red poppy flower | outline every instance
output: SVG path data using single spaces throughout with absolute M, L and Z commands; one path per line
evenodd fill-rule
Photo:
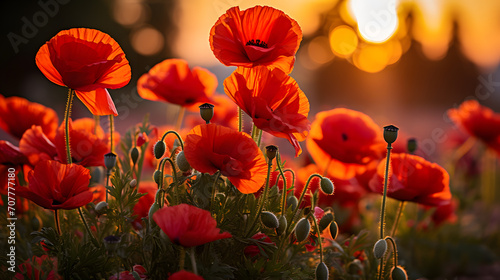
M 151 205 L 154 203 L 155 197 L 158 187 L 156 183 L 152 181 L 141 181 L 138 190 L 139 193 L 147 194 L 141 197 L 138 202 L 133 209 L 133 215 L 136 217 L 132 224 L 136 229 L 141 229 L 142 227 L 141 219 L 148 216 Z
M 220 62 L 227 66 L 235 66 L 252 67 L 260 65 L 278 67 L 288 74 L 292 71 L 296 53 L 302 39 L 302 32 L 297 22 L 281 11 L 271 7 L 263 6 L 256 6 L 240 12 L 239 7 L 233 7 L 220 17 L 210 31 L 210 46 L 216 57 Z
M 93 196 L 88 187 L 90 180 L 90 171 L 82 166 L 74 164 L 62 164 L 56 161 L 48 160 L 44 161 L 40 161 L 29 175 L 29 188 L 17 186 L 18 195 L 29 199 L 44 208 L 53 210 L 62 209 L 68 210 L 77 208 L 85 205 L 91 201 Z
M 136 142 L 136 146 L 139 147 L 140 147 L 145 143 L 149 141 L 149 138 L 145 132 L 142 132 L 142 133 L 138 135 Z
M 224 82 L 224 88 L 227 95 L 245 112 L 252 118 L 254 124 L 260 129 L 278 137 L 287 139 L 294 146 L 296 158 L 301 152 L 301 148 L 298 142 L 305 140 L 309 129 L 309 122 L 307 118 L 309 111 L 309 102 L 305 94 L 298 86 L 295 80 L 279 69 L 270 70 L 266 67 L 244 68 L 240 67 L 235 71 Z
M 44 106 L 38 103 L 30 102 L 24 98 L 16 97 L 11 97 L 5 98 L 0 94 L 0 128 L 17 138 L 20 139 L 25 131 L 35 125 L 41 126 L 44 133 L 50 137 L 54 137 L 58 126 L 58 118 L 56 112 L 52 109 Z
M 244 254 L 249 257 L 253 257 L 257 256 L 261 254 L 261 250 L 260 250 L 258 245 L 249 245 L 244 248 Z M 254 235 L 253 234 L 252 239 L 254 239 L 260 241 L 260 243 L 263 243 L 267 245 L 276 245 L 266 234 L 262 233 L 258 233 Z
M 118 274 L 113 274 L 115 275 L 110 276 L 109 280 L 118 280 L 116 279 L 125 280 L 133 280 L 137 279 L 135 278 L 133 273 L 129 271 L 123 271 Z M 137 273 L 137 274 L 141 280 L 146 279 L 147 279 L 146 270 L 143 266 L 139 265 L 134 265 L 132 271 Z
M 328 167 L 328 174 L 340 179 L 349 179 L 357 175 L 366 171 L 368 165 L 371 161 L 380 159 L 383 157 L 386 145 L 384 141 L 381 128 L 368 116 L 360 112 L 343 108 L 339 108 L 326 111 L 317 114 L 311 126 L 310 133 L 306 141 L 307 148 L 313 159 L 320 169 L 322 174 Z
M 467 100 L 461 104 L 459 108 L 448 110 L 448 115 L 453 122 L 464 130 L 470 135 L 479 139 L 485 143 L 489 147 L 495 151 L 500 155 L 500 114 L 496 113 L 489 108 L 482 106 L 475 100 Z
M 18 271 L 15 275 L 13 279 L 17 280 L 32 279 L 36 279 L 59 280 L 63 278 L 57 273 L 57 259 L 53 257 L 49 257 L 48 255 L 43 255 L 40 257 L 34 256 L 30 259 L 28 259 L 24 262 L 18 266 Z
M 220 229 L 218 229 L 216 220 L 212 217 L 210 212 L 187 204 L 181 204 L 170 207 L 164 207 L 159 210 L 153 215 L 153 219 L 169 238 L 172 242 L 185 247 L 192 247 L 197 246 L 217 240 L 233 237 L 229 232 L 220 233 Z
M 214 93 L 218 83 L 215 75 L 203 68 L 199 67 L 195 67 L 191 70 L 185 60 L 179 59 L 167 59 L 157 64 L 146 73 L 142 75 L 138 81 L 137 86 L 138 93 L 142 98 L 150 100 L 167 102 L 183 106 L 190 106 L 199 103 L 211 102 L 210 96 Z
M 226 176 L 237 189 L 243 193 L 253 193 L 259 190 L 265 182 L 267 174 L 267 165 L 263 155 L 251 137 L 244 133 L 228 128 L 214 124 L 207 124 L 197 126 L 190 131 L 187 136 L 184 145 L 184 153 L 187 160 L 193 168 L 201 172 L 213 174 L 219 170 L 222 175 Z
M 106 187 L 103 185 L 98 184 L 91 187 L 89 187 L 89 191 L 93 194 L 92 202 L 97 205 L 99 202 L 104 201 L 105 201 L 106 193 Z
M 25 175 L 23 180 L 27 180 L 27 173 L 31 170 L 31 166 L 28 165 L 28 160 L 24 154 L 22 154 L 18 147 L 15 146 L 8 141 L 0 140 L 0 177 L 5 178 L 6 182 L 12 170 L 11 168 L 14 168 L 14 175 L 15 173 L 14 181 L 9 181 L 10 183 L 6 183 L 2 184 L 0 188 L 0 194 L 4 195 L 8 195 L 8 192 L 13 189 L 8 187 L 16 187 L 20 185 L 18 176 L 20 171 Z M 21 214 L 27 212 L 29 207 L 28 201 L 16 195 L 16 205 L 15 203 L 16 214 Z M 4 202 L 0 198 L 0 206 L 4 206 Z
M 458 207 L 458 200 L 456 199 L 451 199 L 449 202 L 439 206 L 437 206 L 431 217 L 431 219 L 433 222 L 435 226 L 439 226 L 445 223 L 446 222 L 451 223 L 455 223 L 458 219 L 456 213 L 456 211 Z
M 449 203 L 451 196 L 449 185 L 449 175 L 442 167 L 437 164 L 429 162 L 418 156 L 403 153 L 399 154 L 396 153 L 391 155 L 391 160 L 389 172 L 389 184 L 387 190 L 387 196 L 402 201 L 409 201 L 430 206 L 438 206 Z M 378 164 L 377 172 L 371 180 L 369 186 L 372 191 L 381 194 L 383 190 L 383 186 L 385 169 L 385 159 Z
M 204 280 L 204 278 L 200 276 L 190 272 L 183 270 L 181 270 L 169 276 L 168 280 Z
M 44 134 L 42 128 L 39 126 L 33 126 L 24 133 L 19 143 L 19 148 L 22 153 L 27 157 L 31 165 L 35 166 L 39 161 L 44 160 L 54 160 L 57 156 L 57 151 L 55 146 L 51 140 Z
M 131 78 L 131 71 L 129 63 L 124 53 L 116 41 L 108 35 L 98 30 L 83 28 L 74 28 L 61 31 L 49 41 L 41 47 L 36 56 L 36 63 L 38 67 L 47 78 L 54 83 L 75 90 L 76 95 L 94 115 L 118 115 L 115 106 L 106 89 L 113 89 L 120 88 L 128 84 Z

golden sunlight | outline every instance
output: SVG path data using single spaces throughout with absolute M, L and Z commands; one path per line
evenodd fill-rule
M 369 0 L 351 0 L 351 7 L 358 26 L 358 30 L 362 38 L 367 41 L 373 43 L 381 43 L 387 41 L 390 37 L 394 35 L 397 29 L 399 20 L 396 10 L 396 0 L 381 0 L 377 1 Z

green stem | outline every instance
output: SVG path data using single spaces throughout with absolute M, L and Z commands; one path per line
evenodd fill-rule
M 281 208 L 281 212 L 283 216 L 286 210 L 286 203 L 287 185 L 286 178 L 283 171 L 281 167 L 281 161 L 280 154 L 278 151 L 277 156 L 277 163 L 278 169 L 283 180 L 282 199 Z M 279 177 L 278 180 L 279 182 Z
M 238 131 L 241 132 L 242 132 L 243 127 L 242 122 L 243 122 L 242 119 L 243 115 L 242 113 L 242 109 L 240 108 L 238 108 Z
M 113 140 L 114 122 L 114 117 L 113 115 L 109 115 L 109 120 L 110 138 L 110 150 L 113 154 L 114 152 L 114 145 Z
M 108 203 L 109 187 L 109 182 L 110 172 L 108 169 L 106 177 L 106 198 L 105 196 L 106 200 L 106 203 Z
M 59 213 L 57 209 L 55 209 L 54 212 L 55 225 L 58 235 L 61 236 L 62 234 L 60 224 L 59 217 Z
M 381 209 L 380 220 L 380 239 L 384 239 L 384 227 L 385 209 L 386 203 L 387 189 L 389 173 L 390 157 L 392 147 L 390 143 L 388 143 L 387 150 L 387 154 L 385 171 L 385 175 L 383 193 L 382 205 Z
M 179 263 L 179 270 L 184 270 L 185 256 L 185 251 L 184 247 L 181 246 L 180 248 Z
M 195 247 L 191 247 L 190 250 L 190 256 L 192 267 L 194 274 L 198 275 L 197 267 L 196 263 L 195 254 Z
M 266 183 L 263 195 L 262 194 L 259 200 L 259 204 L 258 209 L 253 220 L 251 224 L 246 235 L 248 237 L 251 233 L 256 224 L 262 210 L 267 199 L 268 192 L 269 186 L 270 174 L 272 166 L 272 160 L 268 160 L 268 166 Z
M 98 134 L 97 133 L 97 130 L 100 124 L 100 116 L 98 115 L 93 115 L 94 119 L 94 135 Z
M 397 252 L 397 247 L 395 242 L 393 238 L 389 236 L 385 238 L 386 242 L 388 239 L 392 245 L 393 249 L 394 265 L 396 268 L 397 264 L 397 259 L 398 261 Z
M 172 133 L 175 134 L 175 135 L 178 139 L 180 143 L 182 150 L 184 150 L 184 143 L 181 137 L 177 132 L 173 130 L 168 130 L 170 131 L 165 132 L 162 137 L 161 140 L 161 141 L 165 141 L 164 140 L 168 134 Z
M 401 201 L 399 204 L 396 216 L 396 218 L 391 231 L 391 236 L 394 237 L 396 233 L 399 221 L 403 211 L 405 205 L 405 201 Z
M 81 209 L 81 207 L 77 207 L 78 211 L 83 223 L 86 230 L 91 239 L 92 243 L 97 247 L 99 247 L 99 243 L 98 242 L 92 233 L 88 225 Z
M 180 130 L 185 112 L 186 108 L 181 106 L 179 112 L 176 123 L 175 130 Z
M 311 214 L 311 215 L 313 219 L 314 224 L 316 231 L 318 234 L 318 241 L 320 248 L 320 262 L 323 262 L 323 250 L 321 234 L 318 223 L 314 214 Z M 313 213 L 315 212 L 310 212 Z
M 74 92 L 72 89 L 69 89 L 67 102 L 66 107 L 64 120 L 65 122 L 65 135 L 66 149 L 67 163 L 70 164 L 72 163 L 71 151 L 70 142 L 69 123 L 69 119 L 71 114 L 72 103 Z

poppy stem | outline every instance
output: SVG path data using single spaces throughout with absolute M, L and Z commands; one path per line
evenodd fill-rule
M 67 163 L 70 164 L 72 163 L 71 151 L 70 144 L 69 124 L 69 120 L 71 113 L 72 103 L 74 92 L 71 88 L 68 92 L 68 97 L 66 105 L 65 115 L 64 119 L 65 123 L 65 135 L 66 149 Z
M 184 270 L 185 256 L 185 248 L 181 246 L 180 248 L 179 259 L 179 270 Z
M 259 202 L 258 209 L 246 235 L 248 237 L 251 233 L 257 222 L 260 216 L 260 214 L 267 199 L 268 192 L 269 186 L 270 176 L 272 165 L 272 159 L 269 159 L 268 163 L 268 167 L 266 183 L 263 195 L 262 194 L 259 200 Z
M 55 209 L 54 212 L 55 225 L 58 235 L 60 236 L 62 235 L 61 230 L 59 218 L 59 213 L 57 209 Z
M 109 115 L 109 121 L 110 137 L 110 150 L 113 154 L 114 152 L 114 146 L 113 139 L 114 123 L 114 119 L 113 115 Z
M 381 208 L 380 221 L 380 239 L 384 239 L 384 226 L 385 210 L 387 193 L 387 189 L 389 173 L 390 157 L 392 147 L 390 143 L 388 143 L 387 148 L 387 153 L 385 171 L 385 175 L 383 193 L 382 204 Z
M 94 119 L 94 135 L 98 134 L 97 133 L 97 130 L 100 125 L 100 116 L 98 115 L 93 115 Z
M 191 247 L 190 250 L 190 256 L 192 267 L 194 274 L 198 275 L 197 267 L 196 263 L 195 254 L 195 247 Z
M 171 133 L 175 134 L 175 135 L 179 141 L 181 146 L 182 150 L 184 150 L 184 143 L 181 136 L 174 130 L 170 130 L 166 132 L 162 135 L 161 141 L 164 141 L 167 135 Z
M 239 106 L 238 108 L 238 131 L 241 132 L 242 132 L 243 126 L 242 121 L 243 123 L 242 119 L 243 115 L 242 113 L 242 110 Z
M 216 193 L 217 183 L 221 174 L 219 169 L 219 171 L 216 172 L 216 174 L 214 182 L 212 188 L 211 198 L 211 202 L 210 207 L 212 214 L 216 214 L 212 212 L 214 211 L 213 207 L 215 203 L 215 197 Z
M 180 130 L 185 112 L 185 107 L 183 107 L 181 106 L 178 114 L 176 123 L 175 130 Z
M 385 240 L 389 240 L 392 245 L 393 249 L 394 265 L 396 268 L 398 259 L 397 254 L 397 247 L 395 241 L 392 237 L 389 236 L 385 238 Z
M 318 235 L 318 240 L 320 252 L 320 262 L 323 262 L 323 250 L 321 234 L 316 218 L 313 213 L 312 216 L 315 228 Z M 310 212 L 312 213 L 314 212 Z
M 399 204 L 395 220 L 391 231 L 391 235 L 389 236 L 395 236 L 397 229 L 400 217 L 401 217 L 403 210 L 405 206 L 405 201 L 401 201 Z
M 281 211 L 282 215 L 284 215 L 286 208 L 286 201 L 287 187 L 286 178 L 283 171 L 281 167 L 281 161 L 280 154 L 278 151 L 277 156 L 277 158 L 276 163 L 283 181 L 282 200 Z M 279 178 L 278 179 L 279 181 Z
M 81 207 L 77 207 L 78 211 L 83 223 L 86 230 L 88 234 L 89 235 L 92 242 L 97 248 L 99 248 L 99 244 L 98 242 L 92 233 L 89 226 L 88 225 L 81 209 Z

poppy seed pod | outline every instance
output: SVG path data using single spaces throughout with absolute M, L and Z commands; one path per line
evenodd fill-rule
M 280 235 L 284 233 L 286 229 L 287 225 L 287 220 L 285 216 L 284 215 L 279 218 L 279 225 L 277 229 L 277 235 Z
M 160 140 L 160 141 L 157 142 L 154 147 L 154 154 L 156 159 L 160 159 L 164 154 L 166 149 L 166 146 L 165 142 Z
M 134 165 L 136 164 L 139 157 L 139 149 L 138 151 L 137 147 L 133 147 L 130 152 L 130 157 Z
M 104 238 L 104 244 L 106 249 L 110 252 L 115 252 L 118 247 L 119 243 L 121 242 L 121 238 L 118 236 L 111 235 Z
M 137 185 L 137 180 L 136 179 L 132 179 L 129 184 L 131 186 L 129 187 L 135 188 Z
M 401 267 L 400 266 L 396 266 L 392 268 L 391 272 L 391 276 L 392 280 L 405 280 L 408 278 L 407 275 L 406 271 Z
M 105 167 L 106 167 L 108 171 L 115 167 L 117 160 L 116 161 L 117 155 L 111 152 L 104 155 L 104 159 Z
M 321 189 L 324 193 L 328 195 L 332 195 L 334 192 L 334 185 L 332 181 L 328 178 L 326 177 L 322 177 L 321 182 L 320 180 L 320 185 Z
M 201 117 L 206 121 L 206 124 L 210 123 L 210 121 L 212 118 L 214 114 L 214 105 L 207 103 L 205 103 L 199 106 L 200 112 Z
M 339 229 L 338 225 L 336 221 L 333 221 L 330 225 L 330 229 L 329 227 L 331 237 L 335 240 L 337 238 Z
M 101 215 L 105 213 L 105 212 L 108 208 L 108 203 L 104 201 L 99 202 L 95 207 L 95 210 L 98 215 Z
M 407 149 L 410 154 L 412 154 L 416 151 L 417 147 L 417 142 L 415 138 L 410 138 L 407 143 Z
M 295 229 L 295 235 L 298 242 L 302 242 L 302 241 L 306 240 L 309 235 L 311 227 L 309 222 L 308 219 L 304 218 L 303 218 L 298 221 L 296 226 Z
M 385 239 L 379 239 L 375 244 L 373 250 L 374 256 L 378 259 L 382 258 L 386 252 L 387 248 L 387 243 Z
M 319 222 L 319 228 L 320 232 L 327 228 L 334 219 L 334 217 L 332 213 L 328 213 L 324 215 Z
M 278 150 L 277 146 L 271 145 L 267 146 L 266 147 L 266 154 L 267 158 L 271 161 L 276 157 L 277 150 Z
M 156 183 L 157 184 L 159 185 L 160 184 L 160 180 L 162 175 L 160 171 L 158 170 L 156 170 L 153 175 L 153 178 Z
M 279 222 L 276 216 L 272 213 L 268 211 L 263 211 L 260 216 L 261 221 L 264 226 L 268 228 L 278 228 L 279 224 Z
M 156 213 L 160 208 L 159 206 L 155 201 L 151 206 L 148 213 L 149 224 L 151 227 L 156 224 L 155 223 L 153 217 L 154 213 Z
M 184 153 L 184 151 L 182 151 L 178 153 L 176 157 L 176 161 L 177 165 L 181 171 L 186 172 L 190 170 L 191 168 L 190 164 L 189 163 L 186 159 Z
M 325 280 L 329 279 L 329 272 L 328 268 L 324 262 L 320 262 L 316 268 L 315 272 L 316 278 L 316 280 Z
M 292 195 L 287 198 L 287 203 L 288 207 L 292 207 L 292 211 L 293 210 L 298 206 L 298 199 L 293 195 Z
M 384 134 L 383 132 L 384 140 L 389 144 L 391 144 L 395 142 L 397 138 L 399 128 L 393 125 L 389 125 L 384 127 Z

